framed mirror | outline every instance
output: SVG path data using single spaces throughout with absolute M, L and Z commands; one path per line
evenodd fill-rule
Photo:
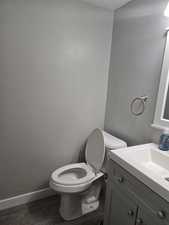
M 166 46 L 165 49 L 163 62 L 161 76 L 160 82 L 159 89 L 156 106 L 154 121 L 152 126 L 161 129 L 165 129 L 163 128 L 168 127 L 169 129 L 169 29 L 167 32 Z

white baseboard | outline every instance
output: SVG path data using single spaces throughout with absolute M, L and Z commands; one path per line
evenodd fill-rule
M 5 199 L 1 200 L 0 201 L 0 211 L 6 209 L 10 208 L 24 204 L 31 202 L 48 197 L 57 194 L 53 190 L 49 188 L 44 188 L 46 189 L 43 189 L 28 193 L 20 195 Z

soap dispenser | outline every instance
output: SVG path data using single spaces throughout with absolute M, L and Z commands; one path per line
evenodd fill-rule
M 160 150 L 164 151 L 168 151 L 169 149 L 169 129 L 165 129 L 160 137 L 159 148 Z

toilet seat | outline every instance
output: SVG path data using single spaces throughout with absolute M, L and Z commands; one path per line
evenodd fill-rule
M 102 166 L 104 165 L 105 155 L 105 149 L 106 145 L 103 133 L 103 131 L 97 128 L 89 135 L 86 145 L 85 154 L 85 158 L 87 163 L 80 163 L 70 164 L 59 168 L 54 171 L 51 176 L 50 181 L 50 187 L 56 191 L 62 193 L 70 194 L 71 193 L 76 193 L 84 191 L 96 180 L 103 176 L 104 174 L 102 171 Z
M 95 174 L 92 172 L 92 175 L 89 176 L 89 173 L 83 181 L 83 183 L 80 183 L 83 180 L 79 181 L 79 183 L 78 185 L 77 182 L 72 182 L 72 184 L 68 184 L 58 183 L 57 176 L 56 176 L 52 178 L 51 176 L 50 183 L 50 187 L 56 191 L 60 193 L 62 193 L 71 194 L 85 191 L 86 189 L 90 187 L 91 183 L 98 179 L 104 175 L 104 173 L 100 172 L 96 174 Z M 77 166 L 74 168 L 78 168 L 76 167 L 80 165 L 78 164 L 84 164 L 82 165 L 85 169 L 87 167 L 90 168 L 90 166 L 88 167 L 88 165 L 84 163 L 78 163 L 74 164 L 71 164 L 67 166 Z M 55 171 L 53 171 L 58 173 L 59 172 L 57 170 Z M 58 169 L 59 171 L 60 169 L 60 168 Z M 90 169 L 92 170 L 92 168 Z M 65 169 L 65 166 L 64 167 Z
M 51 178 L 52 182 L 59 185 L 71 186 L 78 185 L 85 183 L 87 183 L 95 177 L 95 174 L 91 166 L 85 163 L 74 163 L 76 164 L 71 164 L 61 167 L 58 169 L 57 169 L 52 173 Z

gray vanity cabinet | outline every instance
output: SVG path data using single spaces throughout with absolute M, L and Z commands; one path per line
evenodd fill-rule
M 106 200 L 104 218 L 104 225 L 169 225 L 169 203 L 166 201 L 140 181 L 129 173 L 115 162 L 111 160 L 109 160 L 107 169 L 108 173 L 108 177 L 106 195 Z
M 111 188 L 109 185 L 109 194 L 108 192 L 109 200 L 109 208 L 108 210 L 109 212 L 105 218 L 105 224 L 108 225 L 135 225 L 135 221 L 137 210 L 137 206 L 128 198 L 120 192 L 117 190 L 115 185 L 111 185 Z M 117 222 L 114 222 L 115 221 Z
M 157 219 L 154 218 L 154 217 L 150 212 L 143 209 L 139 208 L 138 213 L 136 220 L 136 225 L 158 225 L 158 223 Z

